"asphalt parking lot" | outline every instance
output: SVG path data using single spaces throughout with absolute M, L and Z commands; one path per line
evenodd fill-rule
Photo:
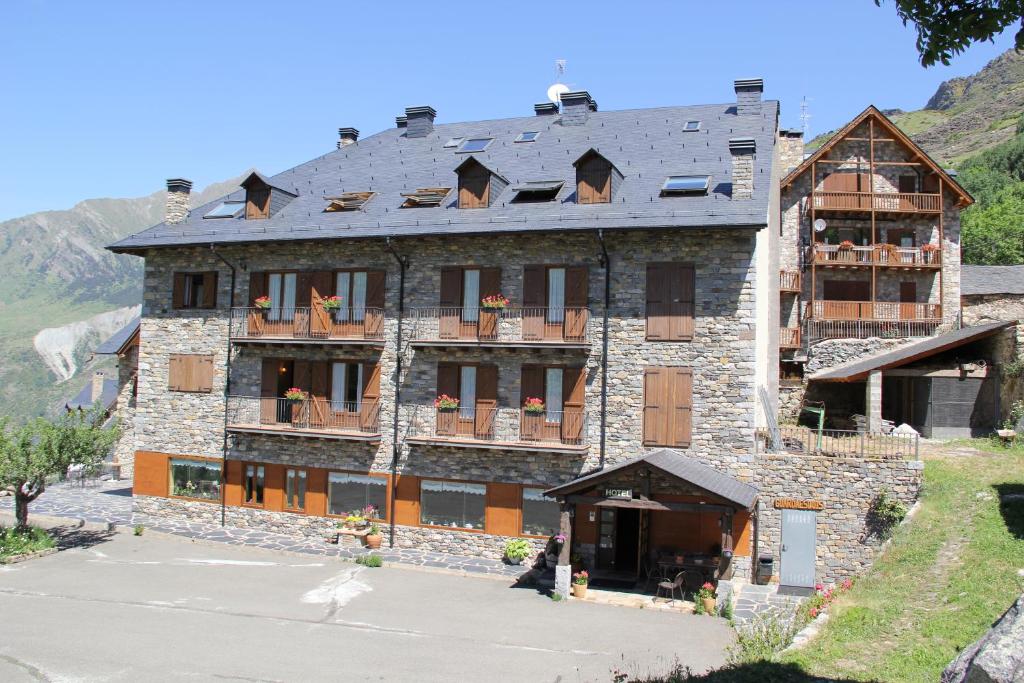
M 610 681 L 614 669 L 636 674 L 662 672 L 676 660 L 698 671 L 724 663 L 724 649 L 732 640 L 731 629 L 720 619 L 569 601 L 556 604 L 533 589 L 511 587 L 507 582 L 394 567 L 372 569 L 330 558 L 312 558 L 149 533 L 139 538 L 126 534 L 100 534 L 83 545 L 31 561 L 0 568 L 0 680 L 176 681 L 181 680 L 303 681 L 338 680 L 497 681 Z

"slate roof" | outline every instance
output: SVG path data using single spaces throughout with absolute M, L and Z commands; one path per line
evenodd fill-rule
M 1024 265 L 1000 266 L 961 265 L 961 296 L 996 294 L 1024 294 Z
M 102 343 L 95 349 L 94 353 L 101 355 L 114 355 L 119 353 L 125 345 L 139 329 L 141 320 L 140 316 L 136 316 L 123 327 Z
M 777 101 L 765 100 L 759 116 L 738 116 L 734 103 L 591 112 L 584 126 L 562 126 L 558 114 L 458 123 L 437 123 L 425 138 L 407 138 L 405 128 L 390 128 L 266 179 L 269 183 L 299 195 L 269 219 L 256 221 L 237 218 L 203 219 L 204 215 L 225 200 L 243 200 L 243 189 L 192 210 L 189 218 L 181 224 L 160 224 L 109 246 L 115 252 L 130 252 L 152 247 L 271 241 L 341 239 L 553 230 L 764 226 L 767 220 L 772 158 L 779 107 Z M 454 170 L 467 156 L 442 145 L 456 137 L 494 137 L 487 149 L 472 156 L 515 186 L 533 180 L 565 179 L 565 184 L 551 203 L 510 203 L 515 193 L 506 187 L 490 208 L 459 210 L 454 192 L 439 207 L 400 209 L 401 193 L 424 187 L 457 186 Z M 574 162 L 591 147 L 599 151 L 625 175 L 612 204 L 576 205 Z M 753 199 L 731 201 L 729 138 L 754 137 L 757 146 Z M 669 174 L 711 174 L 711 186 L 707 196 L 660 197 L 661 185 Z M 351 191 L 373 191 L 378 194 L 359 211 L 324 213 L 328 197 Z M 512 142 L 523 131 L 540 131 L 535 142 Z M 699 132 L 682 131 L 688 120 L 701 120 Z
M 90 380 L 73 399 L 69 400 L 65 405 L 68 410 L 79 409 L 87 410 L 91 408 L 95 402 L 97 397 L 92 396 L 93 390 L 92 381 Z M 104 409 L 108 410 L 113 406 L 117 399 L 118 393 L 118 383 L 117 379 L 103 379 L 102 395 L 98 397 Z
M 810 376 L 808 381 L 857 381 L 865 379 L 871 371 L 898 367 L 984 338 L 1015 325 L 1015 323 L 998 321 L 964 328 L 939 335 L 889 351 L 877 354 L 822 370 Z
M 544 492 L 548 496 L 563 495 L 586 488 L 594 483 L 606 478 L 618 471 L 643 463 L 661 470 L 670 475 L 688 482 L 717 496 L 737 504 L 746 509 L 752 509 L 758 499 L 759 493 L 758 489 L 697 460 L 672 449 L 660 449 L 579 478 Z

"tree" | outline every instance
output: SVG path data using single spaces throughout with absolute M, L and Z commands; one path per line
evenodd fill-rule
M 973 43 L 991 39 L 1006 28 L 1019 23 L 1022 27 L 1015 35 L 1015 46 L 1017 50 L 1024 49 L 1024 0 L 895 0 L 898 14 L 904 24 L 913 23 L 917 30 L 917 47 L 922 65 L 928 67 L 938 62 L 948 66 L 952 57 L 962 52 Z M 875 0 L 876 6 L 881 6 L 883 0 Z
M 53 421 L 37 418 L 19 427 L 11 427 L 6 419 L 0 422 L 0 486 L 14 488 L 17 527 L 24 528 L 28 526 L 28 505 L 45 491 L 48 479 L 65 473 L 70 465 L 79 464 L 89 468 L 100 463 L 117 440 L 119 433 L 117 426 L 104 427 L 105 413 L 98 406 L 86 412 L 72 411 Z

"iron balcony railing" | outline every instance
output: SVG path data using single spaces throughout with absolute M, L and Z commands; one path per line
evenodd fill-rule
M 430 405 L 412 406 L 407 434 L 409 438 L 424 440 L 483 442 L 489 444 L 528 447 L 549 445 L 583 448 L 587 443 L 587 414 L 584 410 L 542 411 L 537 413 L 515 408 L 458 408 L 451 410 L 443 410 Z
M 379 402 L 375 400 L 354 402 L 338 402 L 315 398 L 298 401 L 281 398 L 238 396 L 229 396 L 227 402 L 227 423 L 229 429 L 249 430 L 321 432 L 327 434 L 351 434 L 363 437 L 380 433 Z
M 492 309 L 481 307 L 429 307 L 412 309 L 410 313 L 413 342 L 471 341 L 486 343 L 515 343 L 524 342 L 578 344 L 588 343 L 590 338 L 589 328 L 590 316 L 589 309 L 584 307 L 508 307 L 500 309 Z
M 854 457 L 876 459 L 917 459 L 919 454 L 919 437 L 914 434 L 875 433 L 858 431 L 825 429 L 820 432 L 812 428 L 785 426 L 779 428 L 780 444 L 778 449 L 773 449 L 771 436 L 768 429 L 759 429 L 755 439 L 757 451 L 761 453 L 775 453 L 797 455 L 816 455 L 836 457 Z
M 331 310 L 319 306 L 276 309 L 266 309 L 249 307 L 231 308 L 230 332 L 232 339 L 265 340 L 297 339 L 307 340 L 384 340 L 384 309 L 362 307 Z
M 819 265 L 862 266 L 875 265 L 899 267 L 936 268 L 941 266 L 941 251 L 918 247 L 899 247 L 891 245 L 857 246 L 844 248 L 839 245 L 817 244 L 814 248 L 814 262 Z
M 923 193 L 873 193 L 833 191 L 814 191 L 813 196 L 813 207 L 817 210 L 838 210 L 869 211 L 873 209 L 877 211 L 915 213 L 939 213 L 941 209 L 941 198 L 939 194 Z
M 848 301 L 817 300 L 808 303 L 807 314 L 809 318 L 824 320 L 900 321 L 939 321 L 942 316 L 942 308 L 940 304 L 910 302 Z

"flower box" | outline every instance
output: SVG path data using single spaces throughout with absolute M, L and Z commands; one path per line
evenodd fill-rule
M 292 387 L 285 392 L 284 397 L 287 400 L 293 402 L 300 402 L 308 399 L 308 392 L 298 388 Z
M 526 413 L 531 414 L 543 414 L 545 411 L 545 405 L 542 399 L 535 397 L 526 398 L 523 408 Z
M 272 302 L 270 298 L 266 296 L 262 296 L 254 299 L 254 307 L 258 309 L 266 310 L 272 308 Z
M 330 311 L 340 310 L 343 301 L 341 297 L 337 296 L 330 296 L 322 299 L 321 304 L 324 309 Z
M 481 307 L 486 310 L 501 310 L 506 308 L 510 303 L 509 299 L 500 294 L 486 297 L 481 300 Z

